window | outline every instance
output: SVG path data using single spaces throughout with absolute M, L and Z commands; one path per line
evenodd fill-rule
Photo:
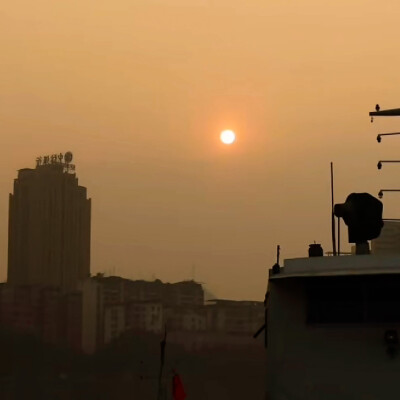
M 400 278 L 396 276 L 382 276 L 377 279 L 367 286 L 366 298 L 367 302 L 367 316 L 369 321 L 374 322 L 400 322 Z
M 307 323 L 377 323 L 400 322 L 400 276 L 394 275 L 375 275 L 373 276 L 357 276 L 335 277 L 312 278 L 308 279 L 306 284 L 307 302 Z

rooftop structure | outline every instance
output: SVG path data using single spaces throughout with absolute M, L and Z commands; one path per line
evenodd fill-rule
M 377 238 L 371 241 L 371 250 L 372 254 L 382 254 L 391 255 L 400 254 L 400 221 L 386 220 L 380 236 Z
M 288 259 L 284 261 L 284 265 L 277 274 L 270 273 L 270 280 L 299 277 L 336 276 L 363 275 L 386 274 L 400 274 L 400 255 L 396 256 L 384 255 L 351 255 L 353 256 L 333 257 L 317 257 Z

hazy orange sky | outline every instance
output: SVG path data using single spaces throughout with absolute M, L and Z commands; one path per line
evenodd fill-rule
M 274 263 L 276 245 L 281 244 L 283 258 L 306 256 L 309 242 L 321 242 L 325 251 L 330 250 L 330 161 L 335 162 L 335 202 L 342 202 L 349 193 L 366 191 L 376 195 L 380 188 L 399 188 L 397 165 L 385 165 L 380 172 L 376 167 L 378 159 L 400 158 L 400 137 L 376 142 L 376 133 L 400 129 L 400 119 L 376 119 L 372 125 L 367 114 L 379 103 L 382 108 L 400 107 L 398 34 L 399 1 L 353 0 L 330 2 L 318 0 L 291 1 L 241 0 L 71 0 L 12 0 L 0 4 L 0 142 L 2 153 L 0 175 L 0 279 L 6 280 L 7 250 L 8 196 L 19 168 L 34 167 L 36 156 L 72 150 L 80 184 L 86 186 L 92 201 L 92 271 L 113 273 L 130 278 L 176 280 L 196 278 L 219 298 L 263 299 L 267 280 L 267 269 Z M 400 217 L 397 196 L 389 193 L 384 196 L 385 217 Z M 238 141 L 232 146 L 223 146 L 218 139 L 222 129 L 235 129 Z M 348 249 L 346 233 L 341 248 Z

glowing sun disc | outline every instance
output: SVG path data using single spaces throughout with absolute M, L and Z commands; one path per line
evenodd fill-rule
M 234 143 L 236 139 L 236 137 L 235 133 L 231 130 L 224 130 L 220 135 L 220 139 L 222 143 L 227 144 L 229 145 Z

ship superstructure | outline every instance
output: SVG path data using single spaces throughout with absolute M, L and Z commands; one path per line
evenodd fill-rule
M 316 257 L 285 260 L 278 274 L 271 271 L 269 282 L 269 302 L 266 332 L 268 341 L 267 354 L 267 391 L 269 400 L 288 399 L 321 400 L 374 399 L 396 398 L 400 396 L 400 358 L 399 354 L 400 310 L 400 256 L 355 255 L 338 257 Z

